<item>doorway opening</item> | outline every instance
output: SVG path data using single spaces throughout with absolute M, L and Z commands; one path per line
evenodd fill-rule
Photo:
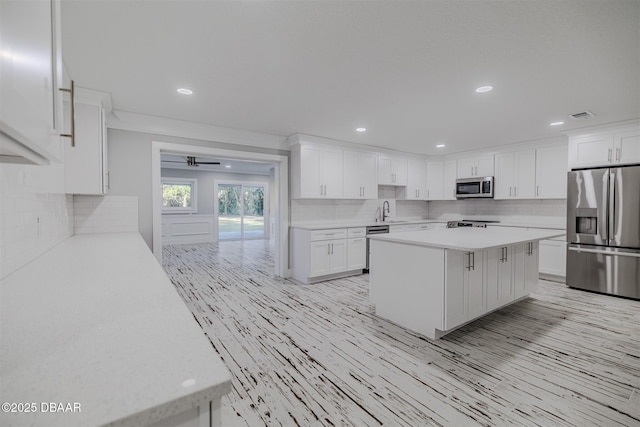
M 253 168 L 261 164 L 270 169 L 265 174 L 271 178 L 265 179 L 264 198 L 269 202 L 263 202 L 262 220 L 256 215 L 244 215 L 244 222 L 240 217 L 241 230 L 238 236 L 248 238 L 250 229 L 247 216 L 254 216 L 254 225 L 262 221 L 263 239 L 274 248 L 273 255 L 276 276 L 290 277 L 289 247 L 288 156 L 280 155 L 164 142 L 152 141 L 152 177 L 153 253 L 162 265 L 162 246 L 167 230 L 163 209 L 162 172 L 167 164 L 171 165 L 173 178 L 185 176 L 187 170 L 204 172 L 209 167 L 238 171 L 242 165 Z M 218 209 L 217 190 L 214 185 L 207 188 L 209 178 L 197 176 L 197 193 L 199 193 L 198 212 L 179 215 L 177 211 L 171 218 L 176 219 L 171 226 L 173 231 L 177 230 L 180 237 L 192 240 L 195 233 L 203 235 L 204 224 L 209 221 L 207 214 L 213 217 Z M 245 175 L 239 180 L 249 190 L 253 181 L 262 181 L 262 179 L 252 179 Z M 224 176 L 216 179 L 222 182 L 233 183 L 233 177 Z M 217 221 L 213 220 L 214 239 L 218 240 Z M 256 198 L 251 194 L 247 196 L 249 202 Z M 171 155 L 179 158 L 166 158 Z M 205 211 L 209 208 L 210 215 Z M 206 203 L 207 198 L 212 201 Z
M 269 186 L 265 183 L 250 183 L 216 182 L 216 188 L 217 208 L 216 212 L 218 235 L 218 241 L 227 240 L 269 239 Z

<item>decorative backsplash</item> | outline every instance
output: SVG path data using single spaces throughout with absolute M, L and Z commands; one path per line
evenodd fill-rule
M 118 232 L 138 232 L 138 197 L 134 196 L 83 196 L 75 195 L 74 200 L 75 230 L 75 234 L 103 233 Z
M 43 166 L 11 164 L 0 164 L 0 278 L 5 277 L 69 237 L 73 234 L 73 197 L 64 193 L 64 171 L 62 163 Z

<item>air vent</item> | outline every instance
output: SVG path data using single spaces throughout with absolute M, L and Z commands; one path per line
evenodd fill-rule
M 596 115 L 589 111 L 583 111 L 585 112 L 573 113 L 575 114 L 570 114 L 570 117 L 576 120 L 586 120 L 595 117 L 595 116 Z

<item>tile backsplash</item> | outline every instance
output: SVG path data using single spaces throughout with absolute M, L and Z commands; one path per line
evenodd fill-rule
M 38 165 L 0 164 L 0 278 L 5 277 L 69 237 L 73 234 L 73 197 L 64 193 L 64 170 L 62 164 Z
M 75 195 L 74 200 L 75 234 L 103 233 L 118 232 L 138 232 L 138 196 L 85 196 Z
M 394 193 L 387 193 L 385 198 L 381 197 L 377 200 L 317 200 L 303 199 L 291 201 L 291 222 L 295 224 L 326 221 L 371 223 L 375 220 L 377 210 L 386 199 L 390 202 L 391 219 L 413 219 L 424 218 L 440 220 L 476 219 L 490 220 L 535 226 L 545 226 L 564 227 L 566 220 L 566 200 L 467 200 L 445 201 L 415 201 L 397 200 Z M 385 196 L 384 193 L 379 192 L 379 196 Z
M 472 219 L 492 220 L 537 226 L 559 226 L 564 227 L 566 223 L 566 199 L 524 200 L 503 200 L 482 199 L 478 200 L 438 201 L 429 202 L 429 218 L 445 220 Z

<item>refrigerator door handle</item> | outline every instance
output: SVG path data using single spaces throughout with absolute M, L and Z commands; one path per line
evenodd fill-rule
M 609 191 L 608 198 L 609 206 L 607 220 L 607 225 L 608 229 L 607 236 L 607 241 L 610 246 L 614 240 L 615 236 L 615 182 L 616 174 L 613 170 L 609 170 Z
M 620 252 L 616 252 L 608 251 L 593 249 L 588 249 L 572 247 L 568 247 L 568 251 L 579 252 L 592 253 L 605 255 L 612 256 L 623 256 L 640 258 L 640 253 Z

